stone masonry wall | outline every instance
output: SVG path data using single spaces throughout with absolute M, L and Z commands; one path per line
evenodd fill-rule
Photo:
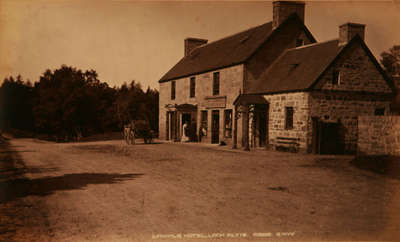
M 359 43 L 353 43 L 329 69 L 325 73 L 314 88 L 321 91 L 313 92 L 310 99 L 310 117 L 319 117 L 322 121 L 331 122 L 340 122 L 343 126 L 344 141 L 346 151 L 355 152 L 357 145 L 357 117 L 363 115 L 374 115 L 376 108 L 385 108 L 385 115 L 389 113 L 390 106 L 390 96 L 392 91 L 383 77 L 365 51 Z M 340 80 L 338 85 L 332 84 L 333 72 L 333 71 L 338 70 L 340 74 Z M 311 135 L 308 142 L 311 144 Z
M 276 138 L 280 137 L 299 138 L 300 149 L 304 151 L 307 149 L 307 138 L 309 135 L 310 130 L 308 121 L 309 117 L 309 94 L 305 92 L 299 92 L 297 93 L 289 93 L 283 94 L 265 95 L 264 97 L 269 103 L 269 125 L 268 123 L 269 131 L 269 144 L 273 146 L 276 145 Z M 293 129 L 287 130 L 285 128 L 285 107 L 293 107 L 294 111 L 293 118 Z
M 219 110 L 220 120 L 220 140 L 230 143 L 233 138 L 226 138 L 223 136 L 224 126 L 224 109 L 231 109 L 234 114 L 234 107 L 233 103 L 235 99 L 239 94 L 243 86 L 243 64 L 234 66 L 183 78 L 176 79 L 176 90 L 175 99 L 171 101 L 171 81 L 160 83 L 159 120 L 159 138 L 165 140 L 166 138 L 166 114 L 168 110 L 165 105 L 171 104 L 171 105 L 188 103 L 189 104 L 197 105 L 198 109 L 196 120 L 197 120 L 197 129 L 199 128 L 201 111 L 206 109 L 208 112 L 208 129 L 207 136 L 202 138 L 204 142 L 211 142 L 211 118 L 212 110 Z M 215 108 L 209 107 L 206 98 L 213 96 L 213 72 L 220 72 L 220 93 L 217 97 L 226 96 L 226 108 Z M 194 76 L 196 78 L 196 84 L 195 97 L 190 98 L 190 78 Z M 237 126 L 240 126 L 239 121 Z
M 316 89 L 342 91 L 358 91 L 378 93 L 391 93 L 392 91 L 383 77 L 360 44 L 354 43 L 341 57 L 324 75 L 316 86 Z M 338 70 L 340 73 L 340 85 L 332 85 L 332 74 L 334 70 Z
M 360 116 L 358 119 L 358 154 L 363 155 L 400 155 L 400 116 Z
M 358 116 L 367 115 L 375 115 L 375 108 L 384 108 L 385 112 L 385 115 L 389 113 L 389 108 L 390 102 L 384 99 L 372 95 L 350 92 L 349 93 L 343 92 L 313 92 L 310 96 L 310 117 L 318 117 L 321 121 L 328 122 L 340 122 L 342 125 L 342 130 L 344 138 L 345 150 L 349 152 L 355 152 L 357 145 L 357 120 Z M 312 141 L 311 132 L 307 142 L 311 145 Z M 311 120 L 309 120 L 310 124 L 311 126 Z

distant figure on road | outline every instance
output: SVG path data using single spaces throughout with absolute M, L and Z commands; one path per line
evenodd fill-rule
M 127 144 L 135 144 L 135 125 L 133 121 L 130 124 L 126 125 L 124 125 L 124 138 Z
M 135 144 L 135 139 L 136 131 L 135 122 L 133 121 L 131 121 L 130 128 L 130 138 L 131 144 Z

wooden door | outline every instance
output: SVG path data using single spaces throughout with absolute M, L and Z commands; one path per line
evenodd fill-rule
M 219 110 L 213 110 L 212 113 L 212 123 L 211 127 L 212 131 L 212 143 L 219 143 Z

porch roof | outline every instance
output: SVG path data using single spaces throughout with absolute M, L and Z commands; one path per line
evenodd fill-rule
M 175 105 L 175 108 L 179 111 L 196 111 L 197 109 L 197 105 L 190 104 L 186 103 L 183 104 Z
M 235 99 L 234 104 L 235 106 L 240 105 L 261 104 L 268 104 L 268 102 L 264 97 L 263 95 L 245 94 L 241 94 Z

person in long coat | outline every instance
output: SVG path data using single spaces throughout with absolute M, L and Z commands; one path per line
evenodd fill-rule
M 181 142 L 188 142 L 189 140 L 189 135 L 188 137 L 189 132 L 189 128 L 187 123 L 186 121 L 183 125 L 182 130 L 182 135 Z

